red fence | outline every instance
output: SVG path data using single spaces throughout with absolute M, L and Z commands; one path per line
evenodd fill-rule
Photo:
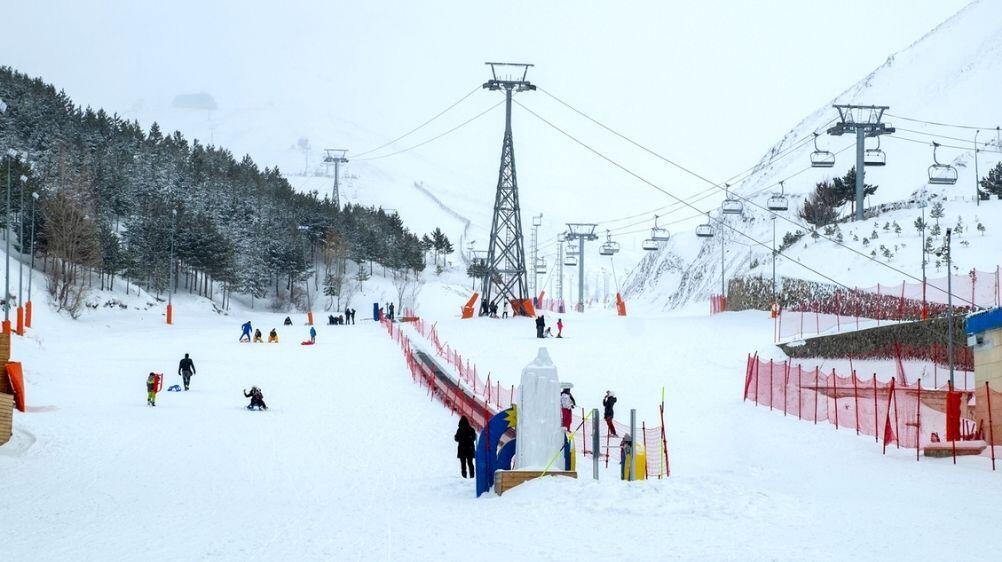
M 727 311 L 727 297 L 723 295 L 711 295 L 710 300 L 711 312 L 710 310 L 711 315 L 721 313 Z
M 824 373 L 818 367 L 810 368 L 785 362 L 765 361 L 750 355 L 747 359 L 743 398 L 778 412 L 782 411 L 784 416 L 814 423 L 825 422 L 861 435 L 872 436 L 885 449 L 893 444 L 899 448 L 915 448 L 918 461 L 920 450 L 935 442 L 991 439 L 992 424 L 989 411 L 987 424 L 966 406 L 957 409 L 958 413 L 952 425 L 948 420 L 946 404 L 950 401 L 967 405 L 975 393 L 971 391 L 929 389 L 923 386 L 921 379 L 910 385 L 901 372 L 881 382 L 875 374 L 868 378 L 859 378 L 854 371 L 848 375 L 839 375 L 834 369 Z
M 429 388 L 433 397 L 437 397 L 457 415 L 474 415 L 482 417 L 479 409 L 485 408 L 491 412 L 501 411 L 518 402 L 517 388 L 512 384 L 507 385 L 489 372 L 485 380 L 481 377 L 476 366 L 457 351 L 441 340 L 435 326 L 418 319 L 409 323 L 427 343 L 433 353 L 446 362 L 449 368 L 455 372 L 459 387 L 464 397 L 456 396 L 447 390 L 433 388 L 424 369 L 413 357 L 412 343 L 400 328 L 389 322 L 384 322 L 390 335 L 398 341 L 408 359 L 408 364 L 416 381 Z M 659 406 L 661 425 L 649 428 L 644 421 L 639 429 L 647 455 L 647 477 L 666 477 L 670 475 L 670 465 L 667 439 L 663 421 L 664 403 Z M 627 425 L 614 421 L 615 437 L 609 430 L 607 421 L 601 419 L 599 435 L 603 450 L 599 451 L 608 466 L 611 456 L 618 462 L 618 450 L 621 444 L 621 437 L 630 432 Z M 592 449 L 591 419 L 584 423 L 587 412 L 583 409 L 573 414 L 571 428 L 574 433 L 575 448 L 587 457 L 595 453 Z M 479 429 L 483 424 L 474 426 Z

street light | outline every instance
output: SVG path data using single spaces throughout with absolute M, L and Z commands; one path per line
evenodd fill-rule
M 172 295 L 174 291 L 174 256 L 175 234 L 175 228 L 177 212 L 177 209 L 172 209 L 171 230 L 170 251 L 169 274 L 168 301 L 166 321 L 168 325 L 172 325 Z
M 4 304 L 4 310 L 3 333 L 10 334 L 10 320 L 9 316 L 10 306 L 10 261 L 10 207 L 11 175 L 12 161 L 17 155 L 17 151 L 13 149 L 8 149 L 7 154 L 7 187 L 5 199 L 5 238 L 6 242 L 5 247 L 6 252 L 5 261 L 5 292 L 3 300 Z
M 19 274 L 18 285 L 18 304 L 16 316 L 17 320 L 16 324 L 18 335 L 23 335 L 24 331 L 25 321 L 23 303 L 23 242 L 24 236 L 23 225 L 24 189 L 28 179 L 25 175 L 20 175 L 19 198 L 18 223 L 19 258 L 18 263 Z
M 27 293 L 28 298 L 25 304 L 25 325 L 30 328 L 32 323 L 32 302 L 31 298 L 32 290 L 32 280 L 34 272 L 35 246 L 35 205 L 39 197 L 38 192 L 32 192 L 31 219 L 30 265 L 29 270 Z

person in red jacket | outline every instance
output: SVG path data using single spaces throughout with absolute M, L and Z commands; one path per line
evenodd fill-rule
M 558 331 L 556 338 L 562 338 L 562 331 L 563 325 L 562 318 L 558 318 L 558 320 L 556 324 Z
M 156 396 L 161 387 L 162 375 L 152 372 L 150 372 L 147 381 L 147 388 L 148 398 L 147 402 L 149 406 L 156 406 Z

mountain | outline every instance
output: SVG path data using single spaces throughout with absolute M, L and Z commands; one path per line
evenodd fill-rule
M 775 226 L 777 247 L 785 235 L 809 234 L 785 250 L 777 262 L 777 275 L 831 281 L 859 287 L 903 281 L 903 273 L 919 276 L 922 257 L 920 234 L 912 224 L 922 211 L 915 203 L 923 198 L 944 203 L 943 229 L 960 221 L 968 230 L 958 237 L 954 257 L 957 271 L 995 268 L 1000 262 L 996 249 L 1002 241 L 1002 201 L 975 202 L 975 133 L 978 128 L 977 176 L 984 177 L 1002 158 L 1002 119 L 995 98 L 1002 85 L 1002 3 L 981 1 L 970 4 L 798 123 L 765 153 L 753 170 L 730 189 L 746 200 L 742 217 L 723 217 L 735 228 L 726 230 L 724 256 L 725 278 L 749 274 L 771 276 L 772 219 L 765 209 L 769 198 L 780 191 L 781 179 L 790 210 L 779 213 Z M 886 167 L 866 167 L 866 183 L 880 186 L 866 201 L 875 218 L 839 224 L 846 245 L 866 255 L 856 254 L 823 237 L 814 239 L 797 213 L 818 182 L 844 176 L 855 164 L 855 137 L 824 134 L 838 116 L 832 104 L 889 105 L 883 120 L 897 131 L 881 138 L 880 147 L 886 154 Z M 628 295 L 656 307 L 676 307 L 721 291 L 721 235 L 704 240 L 684 231 L 659 251 L 647 256 L 632 273 L 626 287 Z M 956 168 L 959 180 L 952 186 L 928 185 L 928 168 L 933 162 L 933 141 L 941 143 L 937 159 Z M 821 133 L 817 145 L 836 154 L 835 166 L 827 169 L 810 167 L 813 133 Z M 875 141 L 867 140 L 867 148 L 877 148 Z M 893 233 L 895 223 L 901 227 L 901 232 Z M 929 276 L 938 274 L 931 265 Z

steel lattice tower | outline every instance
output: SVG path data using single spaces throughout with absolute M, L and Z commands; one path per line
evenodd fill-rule
M 522 231 L 511 123 L 512 96 L 513 92 L 531 91 L 537 88 L 525 79 L 530 64 L 490 63 L 492 78 L 484 84 L 483 88 L 495 91 L 504 91 L 506 98 L 506 120 L 488 251 L 487 268 L 483 284 L 483 302 L 500 305 L 504 300 L 511 301 L 513 314 L 525 315 L 530 312 L 523 307 L 528 299 L 524 241 Z
M 347 149 L 325 149 L 325 156 L 323 162 L 328 166 L 333 165 L 334 169 L 334 183 L 332 189 L 332 202 L 336 209 L 340 209 L 340 187 L 339 183 L 340 175 L 340 165 L 349 163 L 346 157 Z

